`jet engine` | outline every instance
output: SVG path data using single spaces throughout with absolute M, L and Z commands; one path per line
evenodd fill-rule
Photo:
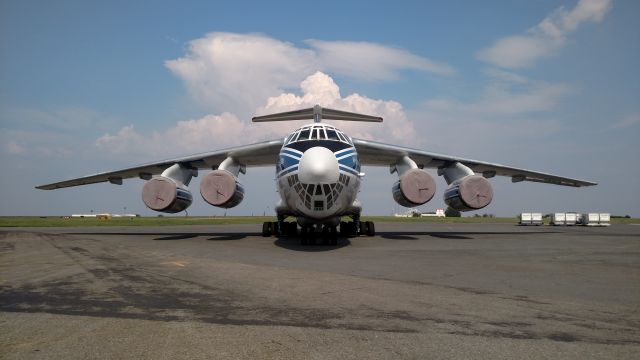
M 236 206 L 241 203 L 244 197 L 244 187 L 238 182 L 237 177 L 227 170 L 220 170 L 215 170 L 203 177 L 200 184 L 200 192 L 204 200 L 211 205 L 223 208 L 231 208 Z
M 401 175 L 399 179 L 392 187 L 392 192 L 394 200 L 400 205 L 407 207 L 415 207 L 424 204 L 433 198 L 436 188 L 434 179 L 426 171 L 416 168 L 407 171 Z
M 469 175 L 451 183 L 444 194 L 444 202 L 450 207 L 459 211 L 469 211 L 481 209 L 489 205 L 492 200 L 493 194 L 492 188 L 488 180 L 479 175 Z
M 164 176 L 159 176 L 147 181 L 144 186 L 142 192 L 142 199 L 146 206 L 151 209 L 156 211 L 168 213 L 178 213 L 188 208 L 192 202 L 192 196 L 189 190 L 184 185 L 180 184 L 172 179 Z

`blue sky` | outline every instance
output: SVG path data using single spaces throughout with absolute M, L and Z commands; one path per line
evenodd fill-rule
M 95 211 L 152 213 L 140 201 L 141 180 L 132 180 L 121 187 L 105 184 L 46 192 L 33 189 L 34 185 L 160 159 L 282 136 L 295 125 L 263 127 L 250 125 L 247 118 L 256 113 L 288 109 L 319 102 L 331 106 L 372 111 L 385 117 L 384 126 L 337 124 L 354 136 L 369 137 L 429 150 L 597 181 L 600 185 L 585 190 L 526 183 L 511 184 L 508 179 L 494 179 L 495 202 L 481 212 L 509 215 L 525 210 L 552 211 L 602 211 L 640 216 L 640 193 L 637 189 L 640 124 L 640 78 L 637 66 L 640 62 L 640 3 L 633 1 L 539 1 L 505 1 L 395 2 L 377 6 L 367 2 L 190 2 L 4 1 L 0 3 L 0 151 L 2 201 L 0 215 L 64 214 Z M 249 197 L 229 214 L 246 214 L 267 212 L 277 200 L 272 169 L 252 169 L 242 179 Z M 386 169 L 368 169 L 361 197 L 367 214 L 388 214 L 396 209 L 389 191 L 395 179 Z M 197 198 L 189 212 L 193 214 L 223 214 Z M 438 194 L 424 209 L 443 208 L 441 196 L 446 184 L 438 178 Z

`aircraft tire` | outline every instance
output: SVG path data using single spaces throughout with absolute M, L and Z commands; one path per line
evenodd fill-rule
M 273 235 L 278 236 L 282 235 L 282 229 L 280 229 L 280 224 L 276 221 L 275 221 L 271 223 L 271 233 L 272 231 Z
M 340 236 L 345 237 L 347 237 L 348 236 L 350 232 L 350 228 L 347 222 L 340 222 Z
M 367 233 L 365 233 L 369 236 L 375 236 L 375 226 L 374 222 L 369 221 L 368 223 L 367 221 Z
M 338 232 L 336 227 L 331 227 L 330 232 L 330 246 L 337 246 L 338 240 Z
M 301 245 L 304 246 L 314 245 L 313 231 L 313 227 L 303 226 L 301 230 Z
M 262 232 L 262 236 L 264 237 L 268 237 L 272 235 L 272 223 L 270 222 L 265 222 L 263 223 Z
M 293 237 L 297 235 L 297 226 L 296 222 L 289 222 L 291 223 L 286 223 L 287 225 L 286 230 L 287 228 L 287 235 Z
M 363 221 L 361 221 L 360 224 L 360 231 L 358 235 L 367 235 L 369 231 L 369 222 Z

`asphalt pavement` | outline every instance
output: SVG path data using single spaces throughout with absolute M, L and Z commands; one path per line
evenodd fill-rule
M 0 230 L 0 357 L 8 359 L 85 359 L 90 358 L 187 359 L 310 359 L 415 358 L 452 359 L 533 359 L 564 358 L 640 359 L 640 226 L 616 225 L 606 228 L 572 227 L 519 227 L 512 224 L 452 224 L 378 223 L 376 237 L 340 238 L 338 246 L 300 246 L 297 238 L 261 238 L 259 225 L 184 226 L 168 227 L 18 228 Z

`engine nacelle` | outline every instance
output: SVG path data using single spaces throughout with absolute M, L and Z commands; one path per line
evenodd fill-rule
M 244 197 L 244 187 L 239 183 L 234 175 L 228 171 L 224 170 L 215 170 L 202 178 L 200 185 L 200 192 L 204 200 L 211 205 L 223 208 L 231 208 L 236 206 L 241 203 Z
M 142 199 L 147 207 L 155 211 L 169 213 L 178 213 L 188 208 L 192 202 L 192 196 L 190 192 L 185 186 L 180 184 L 168 177 L 160 176 L 147 181 L 144 186 L 142 192 Z
M 392 192 L 394 200 L 400 205 L 407 207 L 415 207 L 424 204 L 433 198 L 436 188 L 434 179 L 426 171 L 415 168 L 406 171 L 392 187 Z
M 444 202 L 450 207 L 459 211 L 468 211 L 477 210 L 485 207 L 491 203 L 493 195 L 492 187 L 487 179 L 479 175 L 469 175 L 453 182 L 444 193 Z

